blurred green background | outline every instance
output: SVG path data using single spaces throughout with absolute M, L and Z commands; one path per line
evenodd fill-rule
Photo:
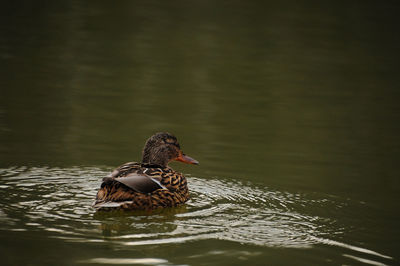
M 155 132 L 168 131 L 176 135 L 184 151 L 201 163 L 201 167 L 190 167 L 174 164 L 174 168 L 204 179 L 219 178 L 252 183 L 294 193 L 318 193 L 365 203 L 368 210 L 355 209 L 332 219 L 348 219 L 351 226 L 363 225 L 366 235 L 353 239 L 355 243 L 364 243 L 366 247 L 397 258 L 399 194 L 400 190 L 398 163 L 400 156 L 400 76 L 398 64 L 400 60 L 399 3 L 394 1 L 119 1 L 4 1 L 0 13 L 0 166 L 49 166 L 54 167 L 97 166 L 109 169 L 127 161 L 139 161 L 145 140 Z M 368 213 L 368 218 L 358 213 Z

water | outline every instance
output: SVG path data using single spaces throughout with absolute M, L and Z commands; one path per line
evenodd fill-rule
M 356 265 L 398 265 L 400 183 L 397 163 L 400 157 L 399 56 L 398 14 L 399 4 L 393 1 L 360 1 L 327 3 L 290 1 L 278 3 L 230 1 L 193 1 L 166 3 L 159 1 L 123 1 L 117 4 L 99 1 L 90 4 L 73 1 L 63 3 L 22 1 L 5 3 L 0 12 L 0 196 L 0 250 L 3 265 L 85 265 L 108 264 L 187 265 Z M 140 153 L 146 139 L 156 131 L 170 131 L 176 135 L 185 153 L 200 161 L 200 167 L 172 163 L 171 167 L 187 175 L 192 199 L 182 207 L 152 212 L 116 213 L 97 213 L 90 207 L 103 177 L 121 163 L 140 160 Z
M 265 248 L 285 248 L 289 254 L 301 249 L 305 254 L 319 245 L 322 250 L 334 247 L 350 260 L 368 257 L 376 262 L 392 262 L 392 257 L 339 241 L 350 229 L 341 227 L 337 220 L 331 218 L 330 212 L 334 213 L 347 206 L 360 207 L 359 203 L 337 199 L 331 196 L 291 194 L 237 181 L 211 179 L 206 180 L 190 176 L 190 186 L 192 193 L 192 199 L 187 205 L 177 208 L 147 212 L 125 213 L 121 212 L 107 213 L 97 213 L 89 207 L 95 196 L 98 177 L 108 173 L 101 169 L 90 167 L 56 168 L 44 167 L 39 168 L 14 167 L 1 170 L 2 180 L 1 193 L 7 202 L 1 204 L 2 243 L 12 243 L 30 239 L 48 250 L 48 254 L 62 250 L 69 255 L 56 262 L 55 258 L 33 255 L 36 251 L 31 242 L 19 247 L 17 251 L 27 255 L 31 253 L 30 263 L 90 264 L 103 263 L 117 264 L 122 263 L 137 264 L 194 264 L 213 263 L 214 257 L 224 263 L 240 260 L 256 262 L 263 259 L 271 259 L 271 255 L 265 252 Z M 27 257 L 18 257 L 13 247 L 4 245 L 2 249 L 13 256 L 6 256 L 8 265 L 23 264 Z M 326 258 L 314 255 L 312 259 L 323 263 Z M 181 255 L 169 254 L 172 250 Z M 287 260 L 274 258 L 277 262 Z M 307 258 L 312 255 L 302 255 Z

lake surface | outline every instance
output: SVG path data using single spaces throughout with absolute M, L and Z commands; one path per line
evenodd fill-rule
M 400 211 L 400 92 L 398 15 L 400 4 L 395 1 L 339 1 L 330 3 L 317 1 L 284 1 L 277 3 L 262 1 L 146 1 L 46 2 L 21 1 L 4 3 L 0 11 L 0 200 L 0 254 L 4 265 L 380 265 L 399 265 Z M 142 148 L 147 138 L 158 131 L 169 131 L 177 136 L 183 151 L 200 162 L 200 166 L 171 163 L 171 167 L 187 176 L 192 198 L 186 205 L 176 208 L 146 212 L 126 212 L 96 213 L 91 206 L 102 178 L 121 163 L 140 160 Z

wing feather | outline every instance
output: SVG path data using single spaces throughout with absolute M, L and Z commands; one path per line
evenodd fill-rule
M 133 173 L 131 173 L 126 176 L 122 177 L 114 178 L 114 180 L 119 182 L 134 190 L 134 191 L 147 194 L 152 192 L 158 189 L 165 189 L 166 187 L 162 185 L 159 181 L 147 175 L 143 174 Z

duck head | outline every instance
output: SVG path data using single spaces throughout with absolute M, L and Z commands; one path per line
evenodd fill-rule
M 194 164 L 198 165 L 200 163 L 192 158 L 184 154 L 181 149 L 176 137 L 169 133 L 165 132 L 161 132 L 153 135 L 147 140 L 143 150 L 142 157 L 142 163 L 146 163 L 155 164 L 165 167 L 170 161 L 174 160 L 190 164 Z

